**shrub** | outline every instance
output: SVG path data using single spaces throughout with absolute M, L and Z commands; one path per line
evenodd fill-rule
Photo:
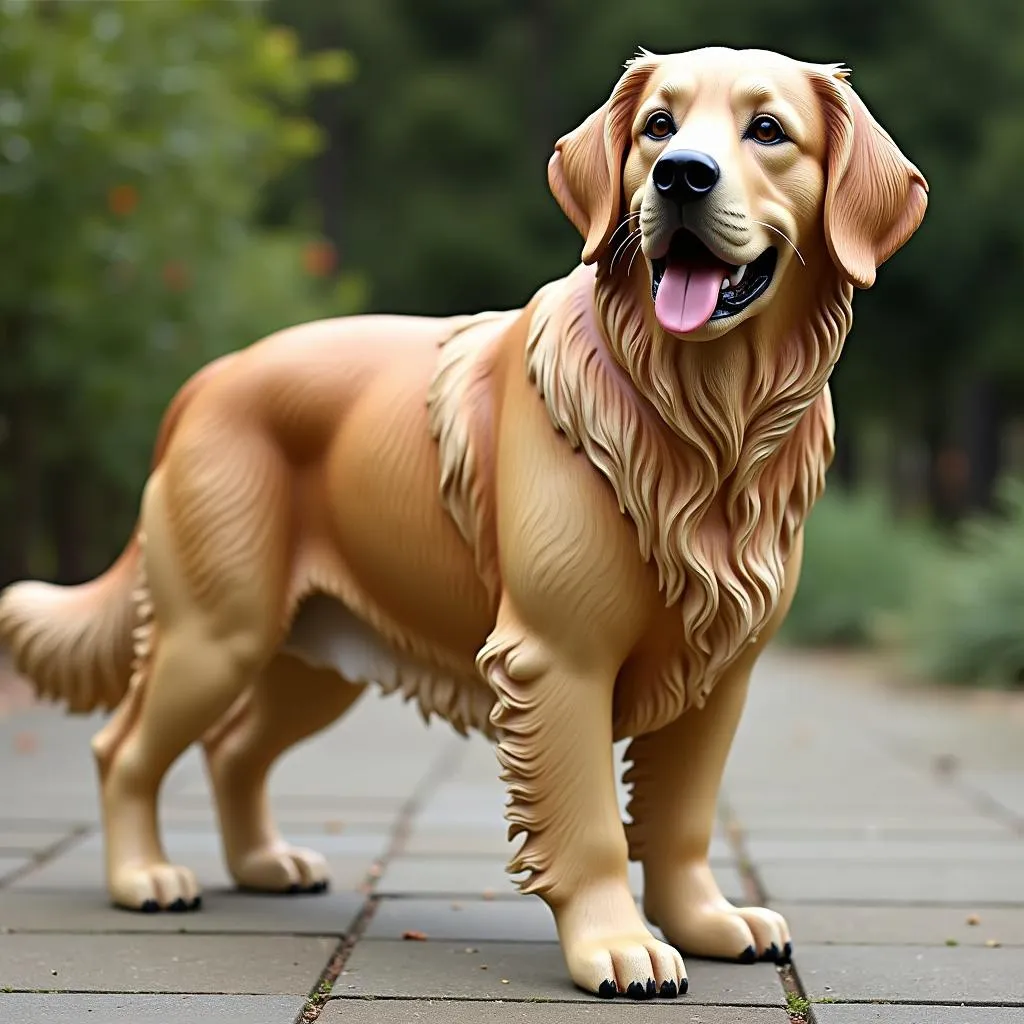
M 940 681 L 999 687 L 1020 686 L 1024 680 L 1024 483 L 1008 480 L 1001 489 L 1002 516 L 975 520 L 964 527 L 962 544 L 957 550 L 916 577 L 909 621 L 909 652 L 914 668 L 928 678 Z
M 894 521 L 885 504 L 884 497 L 871 490 L 854 494 L 830 488 L 811 512 L 805 531 L 805 549 L 801 579 L 792 607 L 779 635 L 782 641 L 803 646 L 861 646 L 890 641 L 902 625 L 902 617 L 912 597 L 922 567 L 939 557 L 941 549 L 929 533 L 918 525 Z

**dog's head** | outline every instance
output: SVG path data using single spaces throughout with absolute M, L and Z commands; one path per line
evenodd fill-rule
M 766 51 L 710 48 L 663 57 L 645 53 L 630 63 L 607 102 L 574 131 L 559 140 L 549 164 L 549 182 L 555 198 L 584 238 L 583 263 L 599 263 L 611 274 L 621 265 L 630 274 L 639 248 L 649 279 L 643 283 L 662 330 L 688 340 L 715 339 L 804 289 L 819 289 L 822 272 L 837 273 L 857 288 L 872 286 L 877 268 L 907 241 L 924 218 L 928 184 L 865 107 L 838 66 L 808 64 Z

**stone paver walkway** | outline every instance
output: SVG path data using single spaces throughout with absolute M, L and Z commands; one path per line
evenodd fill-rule
M 797 945 L 793 970 L 689 960 L 690 992 L 684 999 L 649 1003 L 603 1002 L 576 991 L 567 980 L 548 911 L 536 898 L 518 896 L 505 876 L 504 799 L 492 750 L 481 740 L 462 741 L 439 722 L 426 729 L 410 707 L 370 695 L 348 720 L 287 756 L 273 778 L 274 807 L 290 840 L 324 851 L 334 866 L 335 886 L 327 896 L 269 897 L 232 892 L 223 868 L 201 763 L 193 751 L 177 765 L 166 783 L 163 815 L 168 853 L 196 870 L 208 890 L 201 914 L 136 916 L 109 908 L 103 888 L 96 785 L 87 742 L 101 720 L 70 719 L 50 708 L 8 709 L 0 735 L 0 1022 L 283 1024 L 299 1021 L 406 1024 L 411 1022 L 569 1024 L 651 1020 L 692 1024 L 781 1024 L 800 1018 L 819 1024 L 1022 1024 L 1024 1018 L 1024 698 L 889 687 L 845 659 L 774 654 L 760 669 L 730 765 L 712 858 L 729 898 L 765 901 L 788 915 Z

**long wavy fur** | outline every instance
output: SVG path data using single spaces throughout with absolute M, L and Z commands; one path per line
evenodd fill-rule
M 596 269 L 582 267 L 542 292 L 528 341 L 527 368 L 545 401 L 553 422 L 611 484 L 620 506 L 636 526 L 641 557 L 655 562 L 666 604 L 680 607 L 685 641 L 676 661 L 636 699 L 617 703 L 628 720 L 615 722 L 618 735 L 635 735 L 661 726 L 691 705 L 701 706 L 722 670 L 768 621 L 782 591 L 784 564 L 796 533 L 824 485 L 824 474 L 833 454 L 831 401 L 826 384 L 850 326 L 852 289 L 835 276 L 814 307 L 778 335 L 752 330 L 708 344 L 683 344 L 653 327 L 623 273 L 614 274 L 603 260 Z

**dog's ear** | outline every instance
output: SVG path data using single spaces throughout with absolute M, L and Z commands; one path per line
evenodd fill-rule
M 576 129 L 558 140 L 548 165 L 548 180 L 551 191 L 563 211 L 584 238 L 582 261 L 586 264 L 594 263 L 605 253 L 620 218 L 623 164 L 631 137 L 632 122 L 637 100 L 658 62 L 653 55 L 644 53 L 628 64 L 607 102 L 592 114 Z
M 843 67 L 816 69 L 812 76 L 823 104 L 828 137 L 826 192 L 824 206 L 825 238 L 831 258 L 843 274 L 858 288 L 867 289 L 874 284 L 878 267 L 903 246 L 920 225 L 926 211 L 928 184 L 919 170 L 903 154 L 846 81 L 848 73 Z

